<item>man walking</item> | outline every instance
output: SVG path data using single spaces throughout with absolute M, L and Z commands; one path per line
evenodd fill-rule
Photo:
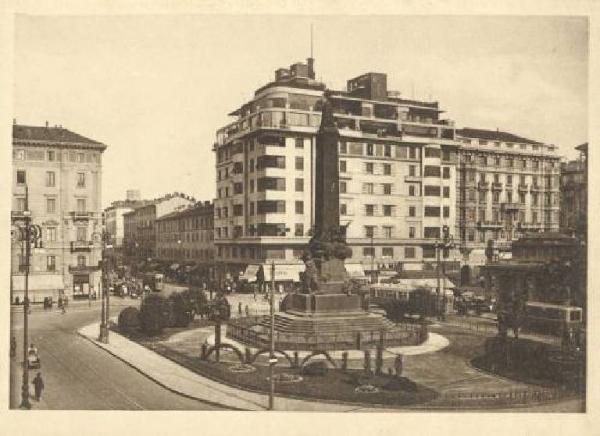
M 34 386 L 35 395 L 35 399 L 36 401 L 40 401 L 43 389 L 44 389 L 44 384 L 40 372 L 38 372 L 32 383 Z

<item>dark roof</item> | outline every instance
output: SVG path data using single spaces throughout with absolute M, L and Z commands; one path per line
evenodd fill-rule
M 587 152 L 588 150 L 588 143 L 583 143 L 583 144 L 576 146 L 575 149 L 580 151 Z
M 157 221 L 161 221 L 176 218 L 180 218 L 188 216 L 195 216 L 204 214 L 208 214 L 212 215 L 213 211 L 213 203 L 208 204 L 200 202 L 196 204 L 185 209 L 175 211 L 167 214 L 157 219 Z
M 515 135 L 510 133 L 497 130 L 491 130 L 479 129 L 464 127 L 466 128 L 458 129 L 456 130 L 456 134 L 463 137 L 470 138 L 477 138 L 487 140 L 509 142 L 519 143 L 540 144 L 540 142 L 535 141 Z
M 60 143 L 77 144 L 82 144 L 91 145 L 105 149 L 106 145 L 73 132 L 67 129 L 60 127 L 47 127 L 35 126 L 13 125 L 13 140 L 22 141 L 34 141 Z

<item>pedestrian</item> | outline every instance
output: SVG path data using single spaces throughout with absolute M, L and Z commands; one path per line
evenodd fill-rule
M 242 314 L 242 303 L 241 300 L 238 304 L 238 313 L 240 317 Z
M 10 345 L 10 357 L 16 357 L 16 348 L 17 346 L 16 339 L 13 335 L 11 338 Z
M 35 395 L 35 399 L 36 401 L 40 401 L 43 389 L 44 389 L 44 383 L 40 372 L 37 372 L 37 374 L 32 383 L 34 385 Z
M 250 312 L 249 307 L 247 304 L 245 307 L 245 313 L 248 318 L 250 316 Z

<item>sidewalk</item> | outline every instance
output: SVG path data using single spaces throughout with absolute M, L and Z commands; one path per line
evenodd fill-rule
M 116 333 L 110 331 L 110 344 L 104 344 L 97 341 L 99 330 L 99 324 L 95 323 L 79 329 L 78 333 L 100 347 L 122 360 L 162 386 L 172 391 L 188 397 L 238 410 L 267 410 L 268 400 L 267 395 L 246 391 L 225 385 L 203 377 Z M 358 411 L 387 412 L 400 409 L 374 408 L 369 408 L 356 405 L 347 405 L 313 401 L 299 400 L 275 396 L 275 409 L 282 411 L 297 411 L 354 412 Z

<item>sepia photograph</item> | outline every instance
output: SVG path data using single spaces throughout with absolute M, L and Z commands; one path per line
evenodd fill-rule
M 590 17 L 565 15 L 73 14 L 15 14 L 13 27 L 12 142 L 6 177 L 11 234 L 6 251 L 5 303 L 10 305 L 8 348 L 9 409 L 17 411 L 238 411 L 321 412 L 585 414 L 588 410 L 588 118 Z

